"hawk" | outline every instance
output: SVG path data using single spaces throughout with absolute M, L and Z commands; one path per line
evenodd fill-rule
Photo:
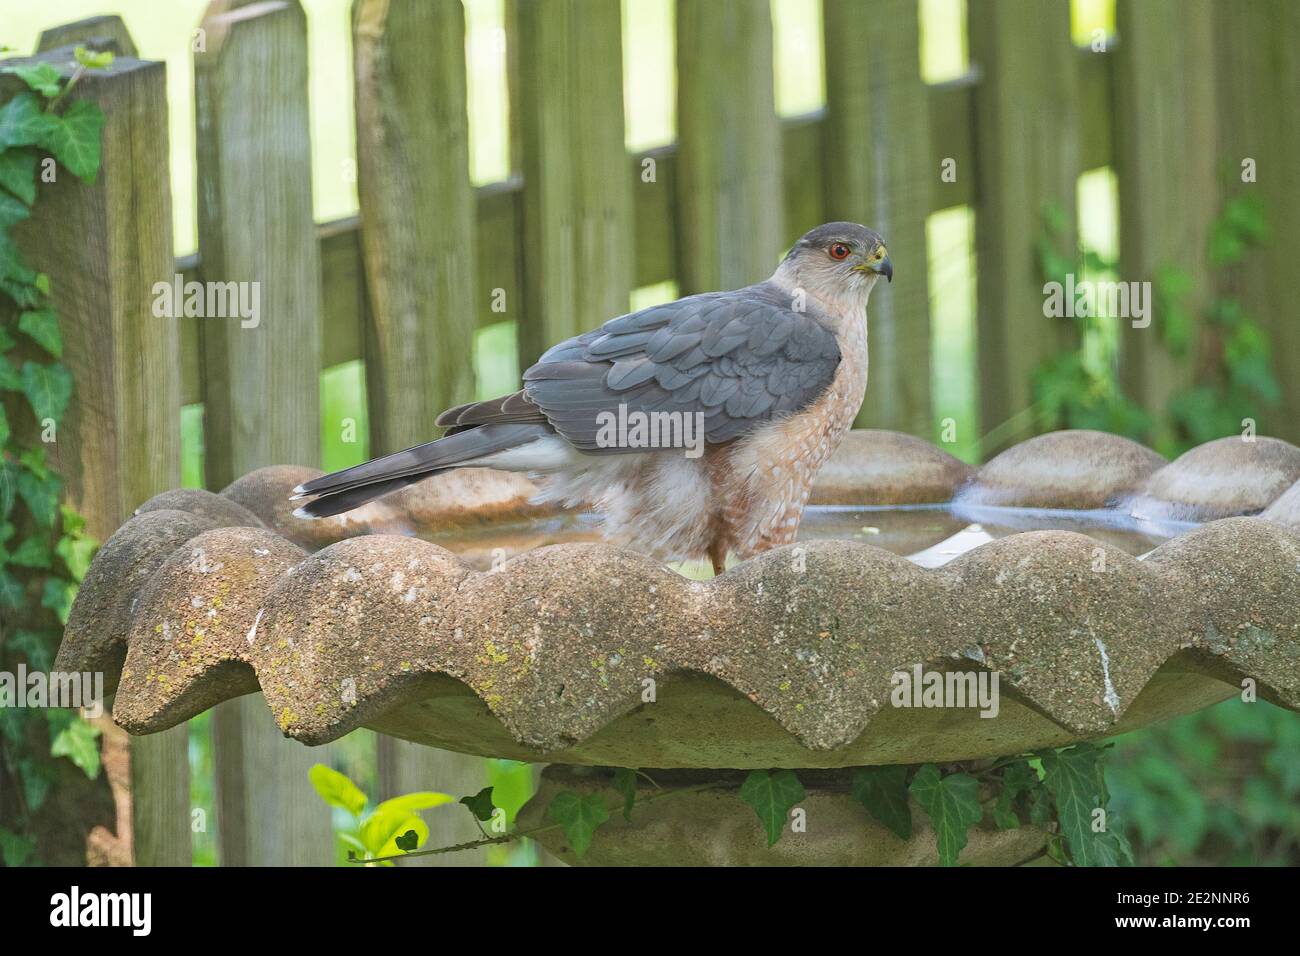
M 522 389 L 500 398 L 457 406 L 442 413 L 435 423 L 450 429 L 442 438 L 306 482 L 294 490 L 294 499 L 311 498 L 295 512 L 304 517 L 334 516 L 442 471 L 468 466 L 527 472 L 541 483 L 538 501 L 597 510 L 609 540 L 666 559 L 709 559 L 720 575 L 729 553 L 741 559 L 794 540 L 815 476 L 847 432 L 864 398 L 868 368 L 866 305 L 877 278 L 892 279 L 892 265 L 880 235 L 856 223 L 833 221 L 800 237 L 769 279 L 739 290 L 694 295 L 611 319 L 597 329 L 556 344 L 524 373 Z

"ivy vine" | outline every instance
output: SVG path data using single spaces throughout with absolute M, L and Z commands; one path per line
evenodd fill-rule
M 94 102 L 68 98 L 85 72 L 109 67 L 114 54 L 76 47 L 71 77 L 64 83 L 62 70 L 50 61 L 0 67 L 0 71 L 16 75 L 28 87 L 0 105 L 0 623 L 4 623 L 0 654 L 0 670 L 12 675 L 21 664 L 29 671 L 49 671 L 71 604 L 98 544 L 87 532 L 82 517 L 59 500 L 64 486 L 47 459 L 46 446 L 54 441 L 73 389 L 72 375 L 62 361 L 63 345 L 48 276 L 27 265 L 12 235 L 13 227 L 29 218 L 40 184 L 56 181 L 61 168 L 90 184 L 100 166 L 103 114 Z M 100 772 L 98 729 L 72 711 L 50 707 L 33 709 L 9 704 L 0 707 L 4 779 L 22 784 L 14 795 L 17 810 L 0 830 L 0 858 L 8 866 L 37 862 L 32 820 L 44 803 L 56 773 L 54 761 L 67 758 L 92 779 Z
M 1045 854 L 1060 865 L 1117 866 L 1134 864 L 1130 845 L 1108 808 L 1109 794 L 1103 775 L 1103 747 L 1082 743 L 1067 748 L 1005 758 L 979 765 L 897 765 L 856 768 L 851 783 L 851 794 L 874 820 L 904 841 L 914 837 L 913 802 L 921 808 L 933 831 L 941 866 L 958 865 L 972 828 L 987 825 L 996 831 L 1038 826 L 1049 833 Z M 555 794 L 546 807 L 546 823 L 522 830 L 506 831 L 504 810 L 494 805 L 491 786 L 458 801 L 470 811 L 484 838 L 452 846 L 423 849 L 430 831 L 412 809 L 452 802 L 445 794 L 415 793 L 384 802 L 366 815 L 367 797 L 345 776 L 318 764 L 310 778 L 324 802 L 347 812 L 355 826 L 340 833 L 351 863 L 390 864 L 405 857 L 456 852 L 512 841 L 560 828 L 577 857 L 584 857 L 600 827 L 618 813 L 631 822 L 636 806 L 699 791 L 734 787 L 721 782 L 663 788 L 641 770 L 611 767 L 608 785 L 616 800 L 599 791 L 580 793 L 568 789 Z M 755 812 L 770 848 L 781 839 L 793 810 L 806 798 L 806 791 L 795 770 L 752 770 L 740 785 L 739 798 Z M 637 777 L 647 780 L 655 789 L 647 796 L 638 795 Z
M 1272 347 L 1267 333 L 1231 294 L 1218 295 L 1203 310 L 1199 335 L 1194 336 L 1193 277 L 1184 267 L 1164 264 L 1151 279 L 1159 345 L 1176 361 L 1191 363 L 1190 384 L 1173 392 L 1164 409 L 1146 409 L 1124 393 L 1114 369 L 1114 317 L 1101 315 L 1075 316 L 1077 346 L 1050 357 L 1034 373 L 1032 386 L 1039 429 L 1082 428 L 1106 431 L 1141 441 L 1171 458 L 1199 444 L 1241 432 L 1243 420 L 1257 418 L 1260 409 L 1276 405 L 1282 394 L 1272 367 Z M 1267 238 L 1267 221 L 1262 205 L 1256 196 L 1244 194 L 1231 198 L 1211 226 L 1203 271 L 1218 277 L 1234 267 Z M 1118 274 L 1118 263 L 1084 246 L 1067 255 L 1060 252 L 1069 225 L 1060 207 L 1049 205 L 1044 211 L 1044 231 L 1036 249 L 1042 280 L 1064 284 L 1066 275 L 1099 277 Z

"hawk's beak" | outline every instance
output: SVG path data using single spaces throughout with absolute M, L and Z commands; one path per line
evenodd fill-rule
M 878 247 L 870 259 L 863 263 L 859 268 L 863 271 L 868 271 L 885 277 L 891 283 L 893 273 L 891 261 L 884 246 Z

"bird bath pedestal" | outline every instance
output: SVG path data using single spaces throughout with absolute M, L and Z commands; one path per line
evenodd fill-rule
M 519 824 L 541 826 L 551 794 L 612 789 L 608 767 L 646 768 L 651 781 L 683 792 L 642 804 L 629 822 L 613 812 L 582 860 L 599 864 L 925 864 L 938 859 L 922 814 L 909 841 L 876 824 L 850 793 L 851 768 L 889 764 L 976 762 L 1110 736 L 1227 699 L 1249 681 L 1280 707 L 1300 708 L 1300 450 L 1278 440 L 1222 439 L 1170 462 L 1124 439 L 1092 432 L 1057 432 L 1017 445 L 976 471 L 925 442 L 890 432 L 853 432 L 820 477 L 805 528 L 811 539 L 740 563 L 712 581 L 693 580 L 648 557 L 596 542 L 588 525 L 530 508 L 531 484 L 517 476 L 479 470 L 442 475 L 336 520 L 293 518 L 288 492 L 315 471 L 282 465 L 249 473 L 220 493 L 177 490 L 153 498 L 104 545 L 86 578 L 68 623 L 57 669 L 104 671 L 116 721 L 133 734 L 157 733 L 232 697 L 260 690 L 284 732 L 310 746 L 327 743 L 360 726 L 439 748 L 551 764 Z M 892 707 L 893 676 L 917 667 L 999 675 L 998 714 L 982 718 L 975 707 Z M 806 791 L 801 827 L 769 849 L 756 816 L 738 798 L 745 771 L 796 768 Z M 973 829 L 961 862 L 1011 865 L 1038 857 L 1049 834 L 1035 827 L 1001 830 Z M 563 860 L 576 857 L 554 827 L 537 838 Z

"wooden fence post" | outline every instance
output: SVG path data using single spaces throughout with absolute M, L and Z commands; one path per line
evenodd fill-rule
M 177 323 L 152 315 L 153 284 L 172 279 L 173 259 L 164 64 L 120 55 L 108 70 L 86 73 L 73 95 L 97 103 L 104 114 L 101 170 L 94 184 L 86 185 L 60 169 L 57 182 L 43 188 L 30 220 L 20 228 L 21 243 L 32 266 L 48 273 L 64 340 L 64 362 L 74 375 L 75 391 L 49 459 L 64 479 L 67 499 L 86 519 L 89 532 L 104 541 L 150 496 L 179 485 L 179 404 L 180 374 Z M 136 865 L 188 866 L 191 860 L 187 724 L 163 733 L 130 741 L 133 851 Z M 45 54 L 63 68 L 73 63 L 71 45 Z M 64 39 L 80 39 L 65 30 Z
M 81 44 L 92 45 L 97 49 L 111 48 L 117 55 L 137 58 L 136 46 L 119 15 L 102 15 L 64 24 L 42 31 L 38 40 L 37 51 L 42 52 L 65 46 Z
M 486 291 L 475 288 L 475 198 L 469 179 L 464 10 L 459 0 L 357 0 L 354 12 L 357 144 L 363 251 L 370 305 L 366 337 L 366 375 L 372 456 L 390 452 L 434 438 L 434 419 L 442 409 L 474 397 L 473 356 L 477 298 Z M 487 775 L 483 759 L 377 736 L 379 800 L 418 790 L 439 790 L 459 796 L 481 790 Z M 429 847 L 469 842 L 480 835 L 469 813 L 428 812 Z M 482 850 L 451 855 L 418 857 L 406 865 L 461 866 L 486 860 Z
M 524 185 L 524 304 L 519 336 L 521 366 L 530 365 L 547 347 L 627 311 L 634 273 L 631 187 L 624 141 L 621 14 L 619 0 L 517 0 L 518 98 L 513 105 L 517 111 Z
M 1262 0 L 1252 4 L 1216 4 L 1215 48 L 1218 58 L 1219 137 L 1217 155 L 1229 196 L 1256 193 L 1266 214 L 1268 234 L 1258 250 L 1249 251 L 1223 291 L 1240 300 L 1246 314 L 1268 331 L 1274 370 L 1283 395 L 1276 408 L 1261 408 L 1257 418 L 1267 433 L 1300 443 L 1300 314 L 1294 289 L 1296 248 L 1300 245 L 1300 191 L 1296 184 L 1296 167 L 1300 149 L 1300 124 L 1295 121 L 1294 108 L 1300 97 L 1300 6 L 1287 0 Z M 1242 162 L 1255 160 L 1255 182 L 1242 182 Z
M 275 0 L 244 6 L 215 0 L 204 15 L 195 58 L 201 276 L 204 281 L 247 283 L 261 301 L 258 319 L 207 317 L 201 322 L 207 484 L 216 489 L 254 468 L 280 463 L 315 465 L 319 459 L 319 379 L 321 363 L 319 254 L 313 224 L 305 17 L 297 0 Z M 329 864 L 335 856 L 329 810 L 313 793 L 308 777 L 309 766 L 328 757 L 283 737 L 259 694 L 222 704 L 213 714 L 213 731 L 221 859 L 224 865 Z
M 768 277 L 778 263 L 780 255 L 797 237 L 784 235 L 781 135 L 774 102 L 772 28 L 769 0 L 678 0 L 676 24 L 678 84 L 678 279 L 681 294 L 736 288 Z
M 936 431 L 931 405 L 929 291 L 926 230 L 931 184 L 939 178 L 939 164 L 930 147 L 929 93 L 919 73 L 919 15 L 916 0 L 876 0 L 868 13 L 857 0 L 823 0 L 826 74 L 825 201 L 826 219 L 858 221 L 883 234 L 897 273 L 892 284 L 878 284 L 869 306 L 871 365 L 867 394 L 857 426 L 896 429 L 929 439 Z
M 443 409 L 474 397 L 472 354 L 476 322 L 474 194 L 469 180 L 463 9 L 459 0 L 356 0 L 355 17 L 357 144 L 363 251 L 372 317 L 366 343 L 366 374 L 372 453 L 387 453 L 431 438 L 434 417 Z
M 1044 317 L 1043 277 L 1035 250 L 1046 233 L 1045 212 L 1050 203 L 1063 211 L 1066 228 L 1060 251 L 1069 255 L 1076 249 L 1075 216 L 1077 179 L 1080 172 L 1079 58 L 1071 40 L 1069 0 L 968 0 L 970 53 L 981 74 L 975 93 L 976 118 L 975 167 L 978 202 L 976 217 L 978 363 L 982 435 L 997 429 L 998 440 L 984 449 L 989 454 L 1031 433 L 1032 375 L 1041 362 L 1072 340 L 1070 320 Z M 957 176 L 969 176 L 973 171 L 958 167 Z
M 1194 348 L 1199 336 L 1199 318 L 1211 295 L 1211 279 L 1205 266 L 1209 228 L 1221 205 L 1220 158 L 1211 144 L 1216 143 L 1214 3 L 1209 0 L 1119 0 L 1116 13 L 1118 40 L 1115 52 L 1115 168 L 1119 185 L 1121 278 L 1126 281 L 1155 282 L 1162 267 L 1177 267 L 1193 283 L 1188 296 L 1189 344 Z M 1147 328 L 1136 328 L 1121 318 L 1121 380 L 1127 395 L 1151 413 L 1162 413 L 1172 393 L 1193 381 L 1194 363 L 1172 357 L 1163 343 L 1164 317 L 1156 312 Z

